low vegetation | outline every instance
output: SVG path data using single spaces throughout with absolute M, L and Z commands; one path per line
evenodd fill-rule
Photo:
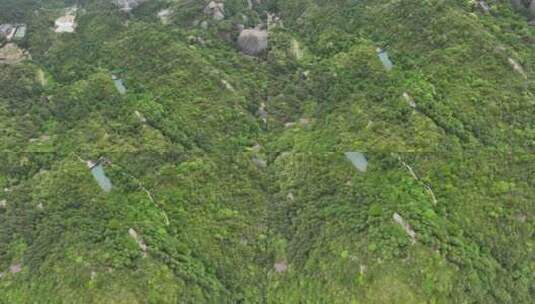
M 32 57 L 16 64 L 0 64 L 0 299 L 0 303 L 508 303 L 531 303 L 534 293 L 533 225 L 535 193 L 535 106 L 535 27 L 528 25 L 528 14 L 514 9 L 508 1 L 488 0 L 489 12 L 480 9 L 476 1 L 458 0 L 360 0 L 276 0 L 254 1 L 224 0 L 224 19 L 203 12 L 210 1 L 144 1 L 127 13 L 108 0 L 0 0 L 0 23 L 27 23 L 27 37 L 15 43 Z M 239 50 L 238 38 L 241 29 L 269 29 L 269 49 L 248 55 Z M 109 194 L 99 187 L 85 161 L 100 160 L 113 186 Z M 75 33 L 54 33 L 54 21 L 77 4 Z M 345 152 L 361 152 L 368 162 L 366 170 L 357 170 L 345 156 Z M 386 50 L 394 68 L 385 70 L 377 50 Z M 122 79 L 127 93 L 119 93 L 111 76 Z M 169 9 L 165 24 L 157 13 Z M 21 264 L 20 272 L 9 271 L 11 266 Z

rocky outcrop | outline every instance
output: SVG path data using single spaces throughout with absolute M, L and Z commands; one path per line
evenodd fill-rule
M 531 2 L 528 8 L 528 12 L 530 16 L 531 20 L 535 20 L 535 0 L 531 0 Z
M 77 25 L 75 20 L 76 18 L 76 13 L 78 9 L 77 6 L 65 9 L 65 14 L 55 20 L 55 32 L 60 33 L 72 33 L 74 32 Z
M 160 11 L 159 11 L 157 15 L 160 20 L 163 24 L 169 24 L 170 20 L 170 19 L 172 12 L 170 9 L 164 9 Z
M 16 26 L 15 26 L 11 24 L 1 24 L 0 27 L 0 38 L 3 38 L 7 40 L 8 42 L 12 38 L 16 31 Z
M 403 95 L 402 94 L 404 100 L 408 103 L 411 108 L 416 108 L 417 105 L 416 104 L 413 98 L 406 92 L 404 92 Z
M 288 269 L 288 265 L 286 261 L 279 261 L 274 264 L 274 268 L 277 273 L 283 273 L 287 271 Z
M 410 238 L 411 239 L 411 243 L 414 244 L 416 243 L 416 237 L 417 237 L 416 233 L 411 227 L 398 213 L 394 213 L 393 216 L 393 220 L 403 228 L 403 229 Z
M 268 44 L 268 33 L 266 30 L 254 29 L 247 29 L 240 32 L 238 40 L 238 45 L 241 51 L 246 54 L 253 56 L 257 56 L 261 54 L 267 50 Z
M 75 20 L 75 16 L 73 15 L 66 15 L 56 19 L 55 24 L 55 32 L 58 33 L 73 33 L 75 30 L 76 25 Z
M 141 123 L 146 123 L 147 121 L 143 114 L 142 115 L 139 111 L 135 110 L 137 111 L 134 111 L 135 115 Z
M 267 122 L 268 116 L 269 115 L 267 111 L 265 103 L 262 102 L 257 112 L 257 114 L 264 122 L 265 123 Z
M 22 265 L 20 264 L 15 264 L 11 265 L 9 270 L 10 272 L 10 273 L 14 274 L 18 273 L 22 271 Z
M 132 228 L 130 228 L 128 232 L 131 238 L 133 238 L 137 243 L 139 247 L 142 252 L 143 257 L 146 257 L 147 255 L 148 246 L 147 246 L 142 238 L 138 235 L 137 231 Z
M 476 2 L 476 8 L 477 8 L 484 13 L 487 14 L 490 12 L 490 7 L 485 1 L 481 0 Z
M 509 63 L 516 72 L 520 74 L 525 78 L 527 78 L 527 75 L 522 67 L 518 62 L 511 58 L 508 58 L 508 61 Z
M 526 12 L 531 20 L 535 20 L 535 0 L 511 0 L 513 7 L 518 10 Z
M 20 40 L 24 38 L 26 34 L 27 29 L 27 25 L 25 24 L 1 24 L 0 27 L 0 38 L 4 38 L 7 41 L 16 40 Z
M 115 5 L 117 5 L 121 11 L 128 12 L 140 5 L 142 3 L 146 1 L 147 0 L 114 0 Z
M 211 16 L 215 20 L 222 20 L 225 18 L 224 11 L 224 2 L 223 4 L 221 0 L 217 0 L 215 1 L 211 1 L 204 9 L 204 13 Z
M 0 49 L 0 64 L 4 63 L 7 64 L 13 64 L 18 63 L 27 58 L 27 55 L 24 50 L 23 50 L 13 43 L 7 43 L 4 47 Z

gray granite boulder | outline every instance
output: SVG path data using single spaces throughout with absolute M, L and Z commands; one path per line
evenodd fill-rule
M 252 29 L 247 29 L 240 32 L 238 40 L 238 45 L 241 51 L 246 54 L 253 56 L 257 56 L 261 54 L 267 50 L 268 46 L 268 33 L 266 30 Z

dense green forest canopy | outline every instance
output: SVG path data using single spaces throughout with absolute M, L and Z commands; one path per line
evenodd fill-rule
M 0 24 L 27 25 L 24 37 L 11 40 L 0 32 L 0 303 L 531 303 L 535 295 L 535 190 L 535 1 L 485 0 L 249 0 L 0 0 Z M 57 32 L 57 19 L 69 15 L 76 17 L 74 33 Z M 245 55 L 240 41 L 259 45 L 255 56 Z M 7 61 L 7 50 L 20 50 L 21 60 Z M 261 48 L 264 37 L 268 37 L 268 49 Z M 241 40 L 244 28 L 251 36 Z

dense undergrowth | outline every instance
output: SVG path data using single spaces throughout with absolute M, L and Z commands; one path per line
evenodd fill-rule
M 64 1 L 0 0 L 0 22 L 28 23 L 28 36 L 17 44 L 31 52 L 32 59 L 16 65 L 0 65 L 0 203 L 0 287 L 0 303 L 530 303 L 534 293 L 533 223 L 535 194 L 535 81 L 535 28 L 506 1 L 486 1 L 492 6 L 488 15 L 477 9 L 474 1 L 455 0 L 357 1 L 267 0 L 249 9 L 247 1 L 225 0 L 225 20 L 215 22 L 202 13 L 207 1 L 146 1 L 127 15 L 105 0 Z M 236 47 L 237 23 L 250 28 L 266 20 L 268 11 L 277 15 L 282 22 L 270 25 L 269 51 L 258 57 L 243 56 Z M 63 8 L 78 3 L 77 26 L 75 34 L 56 34 L 52 29 Z M 105 170 L 114 187 L 110 193 L 102 192 L 84 161 L 106 158 Z M 358 172 L 344 156 L 347 151 L 362 151 L 369 162 L 367 172 Z M 395 67 L 387 72 L 378 57 L 377 48 L 386 50 Z M 415 233 L 414 241 L 393 218 L 399 214 Z M 124 79 L 126 94 L 118 94 L 111 75 Z M 148 247 L 145 253 L 128 231 L 133 228 Z M 156 14 L 167 7 L 173 12 L 167 25 Z M 21 264 L 22 272 L 10 273 L 10 266 Z

